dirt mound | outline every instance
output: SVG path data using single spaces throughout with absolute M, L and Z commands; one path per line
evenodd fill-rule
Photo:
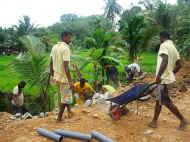
M 12 115 L 6 112 L 0 112 L 0 131 L 2 131 L 5 127 L 6 129 L 6 126 L 12 121 L 9 119 L 10 117 Z
M 127 106 L 130 111 L 127 115 L 123 117 L 118 121 L 113 121 L 107 113 L 107 107 L 100 105 L 88 108 L 74 108 L 74 117 L 70 119 L 65 118 L 64 122 L 56 123 L 54 114 L 50 113 L 48 117 L 28 120 L 22 121 L 24 120 L 12 121 L 9 120 L 10 114 L 6 113 L 0 113 L 0 142 L 31 142 L 35 141 L 42 142 L 50 142 L 50 140 L 38 135 L 35 130 L 39 127 L 49 129 L 47 130 L 63 129 L 89 133 L 94 130 L 98 131 L 119 142 L 189 142 L 190 132 L 190 127 L 188 127 L 183 131 L 176 130 L 179 123 L 177 119 L 164 106 L 159 120 L 159 124 L 157 129 L 150 129 L 147 125 L 151 120 L 153 115 L 154 107 L 154 101 L 155 100 L 151 99 L 145 102 L 139 102 L 138 105 L 139 107 L 137 116 L 137 103 L 135 102 L 129 103 Z M 190 64 L 185 61 L 183 69 L 177 74 L 178 83 L 183 82 L 188 90 L 185 92 L 179 92 L 178 84 L 173 88 L 175 88 L 172 94 L 172 98 L 181 111 L 189 122 L 190 120 L 190 94 L 189 87 L 187 82 L 190 81 Z M 149 83 L 154 81 L 154 76 L 149 75 L 144 81 Z M 125 86 L 118 91 L 123 91 L 128 89 L 132 86 Z M 75 142 L 74 140 L 66 139 L 65 142 Z
M 137 116 L 136 111 L 136 102 L 133 102 L 128 105 L 130 111 L 127 115 L 123 117 L 118 121 L 113 121 L 108 115 L 105 107 L 100 105 L 89 108 L 75 108 L 74 110 L 75 114 L 73 118 L 69 119 L 66 118 L 63 122 L 56 123 L 54 114 L 51 112 L 47 118 L 35 119 L 20 121 L 9 122 L 1 132 L 0 130 L 0 135 L 1 137 L 0 142 L 28 142 L 33 141 L 48 142 L 52 141 L 40 136 L 36 132 L 36 128 L 45 128 L 49 130 L 62 129 L 77 131 L 88 133 L 94 130 L 98 131 L 110 137 L 118 142 L 124 142 L 128 141 L 133 142 L 185 142 L 189 142 L 190 132 L 190 128 L 188 128 L 184 131 L 180 131 L 176 129 L 178 125 L 178 121 L 167 109 L 163 108 L 163 111 L 159 120 L 159 127 L 156 129 L 150 129 L 147 125 L 151 120 L 153 114 L 154 100 L 150 100 L 147 102 L 139 102 L 139 112 Z M 184 93 L 179 97 L 174 98 L 174 101 L 182 112 L 184 113 L 188 120 L 190 120 L 189 113 L 190 115 L 190 101 L 188 101 L 190 97 L 188 93 Z M 75 141 L 66 138 L 65 142 L 73 142 Z M 9 114 L 7 114 L 2 117 L 4 119 L 9 117 Z

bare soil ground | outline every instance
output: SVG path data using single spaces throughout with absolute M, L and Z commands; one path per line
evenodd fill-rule
M 34 142 L 32 141 L 41 142 L 49 142 L 52 141 L 36 134 L 36 128 L 45 128 L 49 130 L 61 129 L 72 130 L 76 131 L 89 133 L 93 130 L 99 131 L 104 134 L 118 142 L 190 142 L 190 125 L 183 131 L 177 129 L 179 122 L 171 112 L 169 112 L 164 106 L 161 113 L 157 129 L 150 129 L 147 125 L 151 120 L 153 115 L 154 107 L 154 99 L 147 100 L 149 101 L 139 103 L 139 112 L 137 116 L 136 109 L 136 102 L 128 103 L 128 107 L 130 111 L 127 115 L 123 117 L 118 121 L 114 121 L 108 116 L 104 107 L 100 106 L 96 106 L 89 108 L 74 108 L 75 115 L 70 119 L 66 119 L 62 122 L 58 123 L 55 120 L 55 116 L 51 112 L 48 117 L 28 120 L 13 121 L 9 120 L 10 114 L 6 113 L 0 113 L 0 142 Z M 190 88 L 185 92 L 179 92 L 183 87 L 183 83 L 188 89 L 190 84 L 190 64 L 184 61 L 184 66 L 178 75 L 176 79 L 180 80 L 173 90 L 171 94 L 173 100 L 185 117 L 190 123 Z M 145 79 L 145 81 L 149 82 L 153 81 L 154 77 L 153 76 Z M 64 142 L 76 142 L 73 140 L 69 139 L 65 139 Z

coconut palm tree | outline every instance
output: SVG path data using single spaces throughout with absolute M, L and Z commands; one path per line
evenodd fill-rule
M 107 18 L 113 23 L 114 23 L 115 17 L 121 13 L 122 9 L 121 5 L 117 3 L 117 0 L 105 0 L 106 5 L 105 9 L 105 13 L 104 13 L 106 18 Z
M 127 44 L 126 48 L 128 52 L 129 56 L 129 60 L 132 62 L 134 62 L 142 51 L 145 49 L 148 44 L 149 40 L 156 34 L 158 33 L 158 27 L 154 25 L 148 24 L 144 16 L 138 15 L 136 15 L 127 20 L 126 26 L 122 32 L 124 40 L 128 43 Z
M 37 26 L 37 25 L 31 23 L 31 20 L 29 16 L 24 16 L 22 17 L 24 18 L 19 20 L 19 24 L 14 26 L 17 32 L 17 36 L 19 37 L 25 35 L 30 35 L 31 34 L 36 30 Z
M 49 85 L 49 71 L 46 63 L 47 63 L 44 52 L 45 47 L 44 46 L 40 41 L 38 38 L 31 36 L 25 36 L 21 38 L 20 37 L 21 42 L 23 45 L 27 50 L 27 52 L 20 58 L 16 58 L 13 62 L 11 66 L 13 69 L 13 71 L 15 71 L 20 74 L 21 78 L 31 85 L 31 87 L 35 85 L 38 89 L 42 103 L 43 109 L 45 109 L 47 97 L 47 92 Z
M 134 15 L 139 15 L 142 11 L 141 7 L 137 6 L 133 6 L 135 7 L 130 8 L 132 9 L 126 10 L 122 13 L 121 18 L 119 21 L 119 27 L 120 25 L 119 30 L 120 31 L 124 30 L 122 29 L 125 28 L 127 21 L 131 19 L 129 18 L 136 16 Z
M 190 5 L 190 0 L 177 0 L 177 3 L 180 5 Z
M 172 17 L 171 17 L 172 15 L 171 14 L 167 3 L 160 2 L 157 8 L 156 7 L 155 15 L 155 19 L 158 25 L 160 25 L 163 30 L 169 30 L 171 27 Z

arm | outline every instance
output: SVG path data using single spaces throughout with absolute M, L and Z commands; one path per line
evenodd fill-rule
M 13 94 L 12 99 L 14 102 L 17 107 L 18 105 L 16 99 L 17 95 Z
M 21 94 L 14 94 L 14 92 L 12 98 L 16 106 L 20 106 L 19 105 L 17 101 L 17 97 L 21 96 L 19 95 Z
M 173 71 L 175 75 L 179 70 L 180 70 L 182 66 L 181 61 L 182 60 L 177 60 L 176 63 L 176 65 Z
M 156 80 L 158 82 L 160 82 L 160 79 L 162 75 L 166 69 L 168 64 L 168 55 L 164 54 L 159 55 L 162 57 L 162 60 L 159 71 L 157 75 Z
M 17 98 L 19 95 L 19 91 L 18 87 L 15 87 L 13 90 L 12 95 L 13 93 L 12 97 L 12 101 L 13 100 L 16 106 L 18 106 L 17 99 Z
M 72 84 L 72 81 L 69 67 L 69 61 L 64 61 L 64 67 L 67 78 L 70 86 L 70 87 L 74 86 Z
M 91 91 L 92 93 L 96 93 L 96 92 L 91 86 Z

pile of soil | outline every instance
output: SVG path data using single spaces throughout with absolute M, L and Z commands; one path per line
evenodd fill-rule
M 89 133 L 94 130 L 98 131 L 113 139 L 118 142 L 189 142 L 190 132 L 190 125 L 183 131 L 177 129 L 179 122 L 171 112 L 164 107 L 161 113 L 157 129 L 150 129 L 147 125 L 151 120 L 153 115 L 155 99 L 151 99 L 145 102 L 139 102 L 138 115 L 137 112 L 137 105 L 136 101 L 129 104 L 127 106 L 130 111 L 127 115 L 122 117 L 121 120 L 115 121 L 111 119 L 107 113 L 107 109 L 105 106 L 99 105 L 87 108 L 81 108 L 79 107 L 74 109 L 74 115 L 71 119 L 65 118 L 63 122 L 57 123 L 55 120 L 55 116 L 53 113 L 49 113 L 49 116 L 45 118 L 40 118 L 27 120 L 9 121 L 9 114 L 6 113 L 0 114 L 0 142 L 31 142 L 35 141 L 44 142 L 51 142 L 51 140 L 41 136 L 36 133 L 36 129 L 40 127 L 48 129 L 48 130 L 63 129 Z M 184 115 L 189 122 L 190 120 L 190 92 L 189 88 L 188 83 L 185 83 L 187 90 L 183 92 L 179 88 L 174 86 L 174 90 L 172 93 L 172 99 L 179 109 Z M 181 81 L 188 80 L 188 78 L 190 82 L 190 77 L 186 76 L 190 73 L 190 68 L 189 63 L 180 72 L 177 78 Z M 147 78 L 144 80 L 150 83 L 150 82 L 154 81 L 154 77 L 151 76 Z M 73 140 L 69 139 L 65 139 L 64 142 L 76 142 Z M 126 88 L 120 88 L 124 90 L 131 87 L 127 86 Z
M 4 128 L 5 130 L 6 126 L 8 126 L 10 124 L 11 120 L 9 119 L 11 115 L 12 114 L 10 114 L 6 112 L 0 112 L 0 133 Z

